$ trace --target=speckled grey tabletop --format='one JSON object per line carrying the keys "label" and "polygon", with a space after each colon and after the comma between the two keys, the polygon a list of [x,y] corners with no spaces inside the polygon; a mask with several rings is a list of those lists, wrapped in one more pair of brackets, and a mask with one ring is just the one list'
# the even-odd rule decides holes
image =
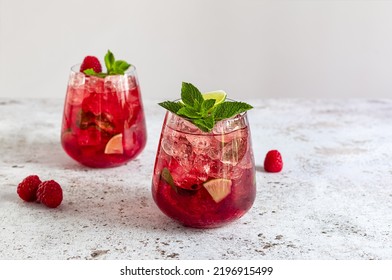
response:
{"label": "speckled grey tabletop", "polygon": [[[62,149],[59,140],[63,100],[15,100],[2,98],[0,105],[0,259],[52,259],[56,260],[75,259],[206,259],[318,259],[392,259],[392,100],[312,100],[288,99],[246,100],[255,106],[249,113],[257,172],[257,197],[253,208],[240,220],[222,228],[206,230],[184,228],[162,214],[153,202],[150,191],[152,173],[164,112],[154,101],[144,100],[148,129],[148,140],[146,148],[138,158],[124,166],[110,169],[92,169],[81,166],[69,158]],[[31,174],[37,174],[43,179],[53,179],[60,183],[64,192],[64,201],[57,209],[49,209],[40,204],[23,202],[16,194],[16,187],[23,178]],[[271,149],[281,150],[285,166],[281,173],[264,173],[263,168],[264,155]]]}

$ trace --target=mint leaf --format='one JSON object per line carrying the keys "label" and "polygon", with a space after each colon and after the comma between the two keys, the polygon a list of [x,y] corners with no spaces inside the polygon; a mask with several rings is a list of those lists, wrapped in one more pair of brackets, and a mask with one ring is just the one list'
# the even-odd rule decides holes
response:
{"label": "mint leaf", "polygon": [[115,58],[113,54],[109,49],[104,58],[105,64],[107,71],[107,73],[103,73],[106,75],[104,76],[111,75],[123,75],[125,72],[131,65],[125,61],[123,60],[115,60]]}
{"label": "mint leaf", "polygon": [[111,71],[110,70],[109,74],[119,74],[123,75],[125,72],[130,66],[126,61],[120,60],[118,60],[113,63]]}
{"label": "mint leaf", "polygon": [[95,76],[97,73],[92,69],[94,68],[89,68],[91,69],[87,69],[82,72],[85,73],[87,75]]}
{"label": "mint leaf", "polygon": [[207,116],[207,115],[212,108],[214,107],[215,103],[215,99],[206,99],[208,100],[204,100],[201,105],[201,110],[202,116]]}
{"label": "mint leaf", "polygon": [[182,83],[181,94],[181,98],[183,102],[186,106],[189,106],[195,108],[199,110],[203,101],[204,101],[203,97],[201,93],[196,87],[189,83],[184,82]]}
{"label": "mint leaf", "polygon": [[167,184],[168,183],[172,188],[176,189],[177,187],[175,185],[174,180],[169,170],[165,167],[166,168],[163,168],[161,172],[161,176]]}
{"label": "mint leaf", "polygon": [[252,106],[246,103],[242,102],[224,102],[217,105],[213,113],[216,121],[219,121],[225,119],[230,118],[236,115],[244,112],[253,108]]}
{"label": "mint leaf", "polygon": [[206,118],[194,119],[191,120],[193,124],[194,124],[204,132],[208,132],[211,131],[215,124],[214,118],[213,115],[211,115]]}
{"label": "mint leaf", "polygon": [[106,75],[105,73],[97,73],[91,68],[84,70],[83,73],[90,76],[94,76],[103,78],[107,76]]}
{"label": "mint leaf", "polygon": [[177,114],[177,112],[184,106],[179,102],[165,101],[157,104],[169,111],[175,114]]}
{"label": "mint leaf", "polygon": [[187,118],[193,119],[197,119],[201,117],[201,113],[194,109],[194,108],[183,106],[185,107],[180,108],[177,112],[178,115],[183,116]]}
{"label": "mint leaf", "polygon": [[114,65],[115,59],[113,53],[109,50],[108,51],[104,58],[106,68],[108,73],[110,73],[110,72],[112,68],[113,63]]}

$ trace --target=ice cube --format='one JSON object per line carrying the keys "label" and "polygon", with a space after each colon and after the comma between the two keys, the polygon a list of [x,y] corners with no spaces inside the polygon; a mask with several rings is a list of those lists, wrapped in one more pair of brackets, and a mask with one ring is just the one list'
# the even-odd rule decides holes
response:
{"label": "ice cube", "polygon": [[193,124],[187,120],[174,114],[170,113],[167,120],[166,125],[175,130],[180,131],[184,133],[191,134],[199,134],[200,130]]}
{"label": "ice cube", "polygon": [[72,72],[70,75],[69,80],[69,84],[67,84],[71,87],[76,88],[81,86],[85,83],[85,79],[86,75],[83,73],[79,72]]}
{"label": "ice cube", "polygon": [[247,137],[234,137],[231,141],[225,144],[223,148],[222,153],[221,161],[224,163],[235,165],[243,158],[248,149],[248,144]]}
{"label": "ice cube", "polygon": [[161,146],[165,153],[170,156],[174,156],[174,151],[173,142],[170,140],[166,138],[163,138],[161,141]]}
{"label": "ice cube", "polygon": [[165,153],[173,157],[178,161],[179,161],[181,165],[189,169],[192,166],[193,154],[192,146],[186,138],[180,133],[170,129],[167,129],[164,133],[161,140],[161,146]]}
{"label": "ice cube", "polygon": [[104,79],[97,77],[92,76],[88,76],[87,78],[86,76],[85,83],[86,91],[90,92],[91,93],[103,93],[104,91]]}
{"label": "ice cube", "polygon": [[83,88],[83,87],[76,88],[76,87],[69,86],[68,88],[67,99],[68,104],[72,106],[77,106],[82,104],[84,98],[84,94],[85,92]]}
{"label": "ice cube", "polygon": [[105,90],[111,91],[115,91],[119,92],[126,91],[129,89],[128,83],[128,79],[126,76],[122,75],[110,75],[106,77],[105,76],[104,83]]}
{"label": "ice cube", "polygon": [[180,138],[180,140],[175,143],[174,151],[175,151],[174,157],[179,161],[182,166],[189,169],[193,164],[194,155],[192,152],[192,148],[190,144],[186,139],[187,138]]}
{"label": "ice cube", "polygon": [[195,176],[201,180],[199,181],[205,181],[207,180],[211,169],[211,164],[212,166],[213,162],[208,156],[202,154],[196,156],[193,163],[193,167],[191,171],[191,173],[195,174]]}
{"label": "ice cube", "polygon": [[232,118],[223,120],[216,123],[213,129],[213,133],[216,134],[224,134],[231,133],[231,132],[245,128],[247,125],[246,118],[245,118],[240,115],[238,115]]}
{"label": "ice cube", "polygon": [[186,137],[192,146],[193,150],[197,155],[202,154],[206,154],[209,149],[211,145],[211,136],[198,135],[192,134],[186,134]]}
{"label": "ice cube", "polygon": [[214,160],[222,158],[221,157],[223,145],[222,142],[218,141],[213,137],[211,137],[212,141],[210,141],[210,145],[206,153],[210,158]]}
{"label": "ice cube", "polygon": [[131,89],[136,88],[138,84],[137,79],[137,77],[135,76],[130,75],[127,77],[128,81],[128,85],[129,89]]}

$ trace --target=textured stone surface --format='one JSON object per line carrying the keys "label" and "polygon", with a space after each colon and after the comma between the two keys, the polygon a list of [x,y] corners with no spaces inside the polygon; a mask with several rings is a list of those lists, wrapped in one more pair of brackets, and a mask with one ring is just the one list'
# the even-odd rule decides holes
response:
{"label": "textured stone surface", "polygon": [[[143,153],[135,160],[124,166],[111,169],[92,169],[81,166],[69,158],[62,150],[59,139],[62,111],[62,100],[22,100],[0,99],[0,259],[392,259],[392,100],[249,100],[255,107],[249,114],[257,171],[257,197],[253,208],[240,220],[223,228],[208,230],[199,230],[182,227],[164,216],[155,205],[150,194],[151,177],[164,111],[153,101],[144,101],[148,128],[148,143]],[[23,202],[16,194],[16,186],[25,176],[36,173],[43,179],[54,179],[62,185],[64,192],[64,201],[58,209],[49,209],[39,204]],[[263,171],[263,159],[267,151],[275,148],[281,151],[285,165],[281,173],[270,174]]]}

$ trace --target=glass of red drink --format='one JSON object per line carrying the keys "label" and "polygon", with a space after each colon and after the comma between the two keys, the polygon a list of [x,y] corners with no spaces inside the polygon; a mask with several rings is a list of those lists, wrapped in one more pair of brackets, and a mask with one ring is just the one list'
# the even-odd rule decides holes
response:
{"label": "glass of red drink", "polygon": [[152,194],[154,200],[164,214],[186,226],[200,228],[213,228],[222,226],[243,216],[252,207],[256,194],[255,168],[250,131],[246,112],[237,115],[228,119],[218,121],[211,132],[204,132],[186,119],[167,110],[162,129],[154,169],[152,184]]}
{"label": "glass of red drink", "polygon": [[86,74],[80,71],[80,64],[71,68],[65,101],[61,134],[61,142],[64,149],[71,158],[86,166],[100,168],[115,167],[126,163],[137,156],[144,149],[146,142],[146,129],[144,112],[142,104],[139,84],[135,67],[131,66],[122,74],[94,76]]}

